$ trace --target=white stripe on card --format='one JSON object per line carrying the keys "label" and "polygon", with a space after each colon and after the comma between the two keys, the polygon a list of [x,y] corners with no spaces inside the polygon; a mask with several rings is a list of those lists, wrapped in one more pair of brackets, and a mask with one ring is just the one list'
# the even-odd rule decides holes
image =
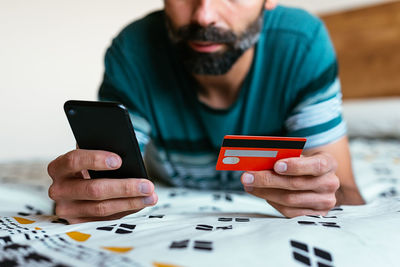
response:
{"label": "white stripe on card", "polygon": [[277,155],[278,151],[269,151],[251,150],[226,150],[224,156],[227,157],[260,157],[275,158]]}

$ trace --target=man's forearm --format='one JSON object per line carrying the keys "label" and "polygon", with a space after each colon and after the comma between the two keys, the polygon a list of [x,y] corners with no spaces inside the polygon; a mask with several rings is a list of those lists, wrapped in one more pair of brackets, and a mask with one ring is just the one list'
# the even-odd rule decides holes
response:
{"label": "man's forearm", "polygon": [[337,201],[336,206],[345,205],[361,205],[365,204],[365,202],[360,193],[357,187],[353,187],[341,185],[336,194]]}

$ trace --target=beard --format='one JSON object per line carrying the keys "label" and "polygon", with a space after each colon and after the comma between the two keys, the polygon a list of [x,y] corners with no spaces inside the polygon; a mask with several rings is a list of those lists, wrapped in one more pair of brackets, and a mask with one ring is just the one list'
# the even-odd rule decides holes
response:
{"label": "beard", "polygon": [[[223,29],[213,26],[203,27],[197,24],[190,24],[174,30],[170,20],[166,15],[167,23],[167,27],[170,39],[175,47],[186,70],[193,74],[202,75],[222,75],[227,73],[241,56],[250,48],[254,46],[258,42],[263,25],[263,11],[257,18],[257,19],[248,25],[248,26],[240,35],[230,30]],[[226,48],[222,51],[211,53],[203,53],[193,50],[187,43],[191,41],[206,42],[224,44]]]}

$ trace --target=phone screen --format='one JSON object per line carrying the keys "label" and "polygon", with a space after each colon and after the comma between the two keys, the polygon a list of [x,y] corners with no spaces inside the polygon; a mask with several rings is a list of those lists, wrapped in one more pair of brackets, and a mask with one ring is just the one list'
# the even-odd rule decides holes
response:
{"label": "phone screen", "polygon": [[64,103],[64,109],[76,141],[80,149],[97,150],[101,150],[113,152],[120,156],[122,160],[122,165],[118,170],[102,171],[87,170],[92,178],[148,178],[132,124],[129,115],[127,108],[117,102],[81,101],[71,100]]}

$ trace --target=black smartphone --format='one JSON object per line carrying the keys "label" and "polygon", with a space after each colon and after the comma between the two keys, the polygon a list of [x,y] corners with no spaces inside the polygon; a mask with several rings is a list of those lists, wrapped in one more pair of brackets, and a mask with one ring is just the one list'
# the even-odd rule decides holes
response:
{"label": "black smartphone", "polygon": [[80,149],[97,150],[103,150],[113,152],[119,155],[122,160],[122,165],[118,170],[100,171],[88,170],[89,174],[92,178],[148,178],[134,130],[130,118],[127,108],[120,103],[116,102],[84,101],[71,100],[64,103],[64,109],[76,141]]}

